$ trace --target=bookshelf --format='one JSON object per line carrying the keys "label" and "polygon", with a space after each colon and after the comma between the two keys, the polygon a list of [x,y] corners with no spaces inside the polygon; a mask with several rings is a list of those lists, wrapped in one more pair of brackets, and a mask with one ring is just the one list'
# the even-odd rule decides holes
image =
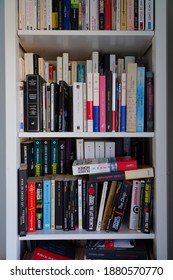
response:
{"label": "bookshelf", "polygon": [[[5,45],[6,49],[5,54],[5,77],[6,99],[5,107],[6,113],[5,123],[6,125],[6,209],[6,259],[20,259],[20,256],[24,240],[57,239],[93,239],[116,238],[123,239],[128,238],[145,239],[149,239],[153,240],[153,253],[157,259],[167,259],[167,177],[166,128],[166,2],[157,0],[155,6],[155,31],[83,31],[17,31],[17,1],[4,0],[5,24]],[[149,138],[152,146],[152,162],[155,169],[155,187],[154,210],[154,231],[149,234],[137,233],[124,227],[117,233],[93,232],[80,231],[76,232],[61,232],[57,234],[55,231],[43,231],[29,234],[25,237],[19,237],[17,234],[18,217],[17,208],[17,172],[20,162],[20,142],[24,139],[32,137],[46,137],[50,138],[59,137],[79,137],[78,133],[18,133],[17,115],[18,105],[17,93],[19,45],[27,52],[32,51],[38,53],[48,59],[55,59],[55,53],[65,51],[69,50],[70,43],[70,52],[73,58],[84,59],[94,50],[110,51],[113,50],[121,54],[127,54],[127,52],[137,55],[145,54],[150,57],[150,61],[151,67],[155,74],[155,133],[86,133],[80,134],[80,137],[86,138],[140,137],[145,137]],[[82,53],[78,51],[82,49]]]}

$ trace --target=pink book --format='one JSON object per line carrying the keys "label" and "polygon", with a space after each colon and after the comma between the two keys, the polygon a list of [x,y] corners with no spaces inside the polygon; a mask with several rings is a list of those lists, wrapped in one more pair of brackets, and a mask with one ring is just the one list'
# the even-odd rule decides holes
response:
{"label": "pink book", "polygon": [[134,0],[127,0],[127,30],[134,30]]}
{"label": "pink book", "polygon": [[106,132],[106,77],[104,75],[100,75],[99,79],[100,85],[99,89],[100,93],[99,95],[100,101],[99,99],[100,105],[100,132]]}

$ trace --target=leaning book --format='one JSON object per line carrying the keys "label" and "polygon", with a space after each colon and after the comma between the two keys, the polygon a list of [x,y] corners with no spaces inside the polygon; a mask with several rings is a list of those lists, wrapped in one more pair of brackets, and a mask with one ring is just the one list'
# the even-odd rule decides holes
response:
{"label": "leaning book", "polygon": [[100,159],[93,159],[75,160],[73,163],[72,167],[73,175],[78,175],[93,174],[106,172],[110,172],[117,171],[117,163],[115,158],[102,158]]}

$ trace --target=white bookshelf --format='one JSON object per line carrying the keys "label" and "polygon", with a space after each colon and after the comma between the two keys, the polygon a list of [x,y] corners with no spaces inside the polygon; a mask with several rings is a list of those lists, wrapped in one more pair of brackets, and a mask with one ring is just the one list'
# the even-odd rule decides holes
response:
{"label": "white bookshelf", "polygon": [[[157,0],[155,6],[155,16],[156,18],[155,31],[132,32],[126,31],[21,31],[17,31],[17,1],[4,0],[5,12],[5,69],[6,101],[5,105],[6,115],[5,123],[6,127],[6,201],[6,259],[19,259],[23,240],[56,239],[93,239],[116,238],[123,239],[127,238],[144,239],[153,239],[153,253],[157,259],[167,259],[167,182],[166,125],[166,17],[166,5],[165,1]],[[42,231],[29,234],[25,237],[19,237],[17,233],[18,220],[17,197],[17,172],[20,162],[20,141],[25,138],[34,138],[37,137],[80,137],[87,138],[112,137],[149,137],[152,144],[152,154],[151,156],[155,170],[155,187],[154,210],[154,231],[149,234],[138,233],[123,226],[119,232],[115,233],[76,231],[62,232],[52,231]],[[96,50],[105,52],[114,51],[119,54],[129,54],[138,56],[148,52],[149,48],[152,55],[150,63],[155,74],[155,133],[81,133],[18,133],[17,116],[18,109],[17,96],[18,67],[19,49],[19,44],[21,44],[23,50],[36,52],[47,59],[55,59],[56,55],[64,51],[68,51],[70,45],[70,54],[72,58],[85,59],[90,54],[92,50]]]}

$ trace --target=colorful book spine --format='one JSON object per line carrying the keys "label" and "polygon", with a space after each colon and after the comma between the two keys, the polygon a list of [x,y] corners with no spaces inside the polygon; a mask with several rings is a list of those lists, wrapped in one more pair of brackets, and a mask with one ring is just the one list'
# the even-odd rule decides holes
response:
{"label": "colorful book spine", "polygon": [[83,228],[83,220],[82,222],[83,217],[82,212],[83,207],[82,203],[83,205],[82,196],[82,178],[80,178],[82,177],[78,178],[77,183],[78,181],[78,228],[81,229]]}
{"label": "colorful book spine", "polygon": [[87,110],[86,108],[87,115],[86,120],[87,118],[87,132],[93,132],[93,84],[92,73],[88,73],[87,76],[87,100],[86,104]]}
{"label": "colorful book spine", "polygon": [[145,67],[140,66],[138,67],[137,68],[137,84],[136,101],[136,132],[144,132],[144,113],[145,95]]}
{"label": "colorful book spine", "polygon": [[127,28],[127,18],[126,20],[127,11],[126,0],[120,0],[120,30],[126,30]]}
{"label": "colorful book spine", "polygon": [[93,73],[93,132],[99,132],[100,130],[100,117],[99,119],[100,114],[99,97],[99,73]]}
{"label": "colorful book spine", "polygon": [[150,233],[151,228],[151,224],[152,204],[152,178],[149,178],[145,180],[144,192],[143,209],[142,227],[142,232],[145,233]]}
{"label": "colorful book spine", "polygon": [[51,195],[50,193],[51,197],[50,199],[51,213],[51,229],[55,229],[55,177],[54,175],[51,179]]}
{"label": "colorful book spine", "polygon": [[106,132],[106,76],[102,75],[100,75],[99,80],[100,85],[99,86],[99,96],[100,112],[100,132]]}
{"label": "colorful book spine", "polygon": [[39,230],[43,229],[43,185],[41,177],[37,182],[36,180],[36,229]]}
{"label": "colorful book spine", "polygon": [[27,164],[23,163],[24,164],[21,164],[18,170],[18,234],[21,236],[25,236],[27,232]]}
{"label": "colorful book spine", "polygon": [[44,177],[43,182],[43,229],[50,229],[51,227],[51,205],[50,207],[51,201],[51,182],[50,178],[48,178]]}
{"label": "colorful book spine", "polygon": [[59,170],[58,161],[58,139],[51,139],[51,174],[55,175],[57,174]]}
{"label": "colorful book spine", "polygon": [[126,130],[126,73],[122,73],[121,86],[121,108],[120,112],[121,110],[120,125],[120,130],[121,132],[125,132]]}
{"label": "colorful book spine", "polygon": [[41,176],[42,174],[42,140],[40,139],[35,139],[34,142],[34,175],[37,176]]}
{"label": "colorful book spine", "polygon": [[111,1],[109,0],[105,0],[105,30],[111,30]]}
{"label": "colorful book spine", "polygon": [[63,10],[64,12],[64,30],[70,30],[70,0],[64,0]]}
{"label": "colorful book spine", "polygon": [[137,180],[133,180],[132,190],[131,203],[130,210],[129,225],[129,229],[137,230],[138,224],[139,211],[140,203],[140,195],[141,185],[141,181]]}
{"label": "colorful book spine", "polygon": [[104,13],[105,7],[105,1],[103,0],[99,0],[99,30],[104,30],[105,24],[105,17]]}
{"label": "colorful book spine", "polygon": [[31,176],[29,181],[28,179],[27,188],[27,221],[27,232],[35,232],[36,230],[36,184],[33,178],[33,181]]}
{"label": "colorful book spine", "polygon": [[91,231],[95,231],[96,227],[97,209],[97,198],[98,186],[97,182],[93,183],[87,182],[86,206],[86,230]]}
{"label": "colorful book spine", "polygon": [[115,132],[116,130],[116,83],[117,75],[118,74],[114,73],[112,75],[112,132]]}

